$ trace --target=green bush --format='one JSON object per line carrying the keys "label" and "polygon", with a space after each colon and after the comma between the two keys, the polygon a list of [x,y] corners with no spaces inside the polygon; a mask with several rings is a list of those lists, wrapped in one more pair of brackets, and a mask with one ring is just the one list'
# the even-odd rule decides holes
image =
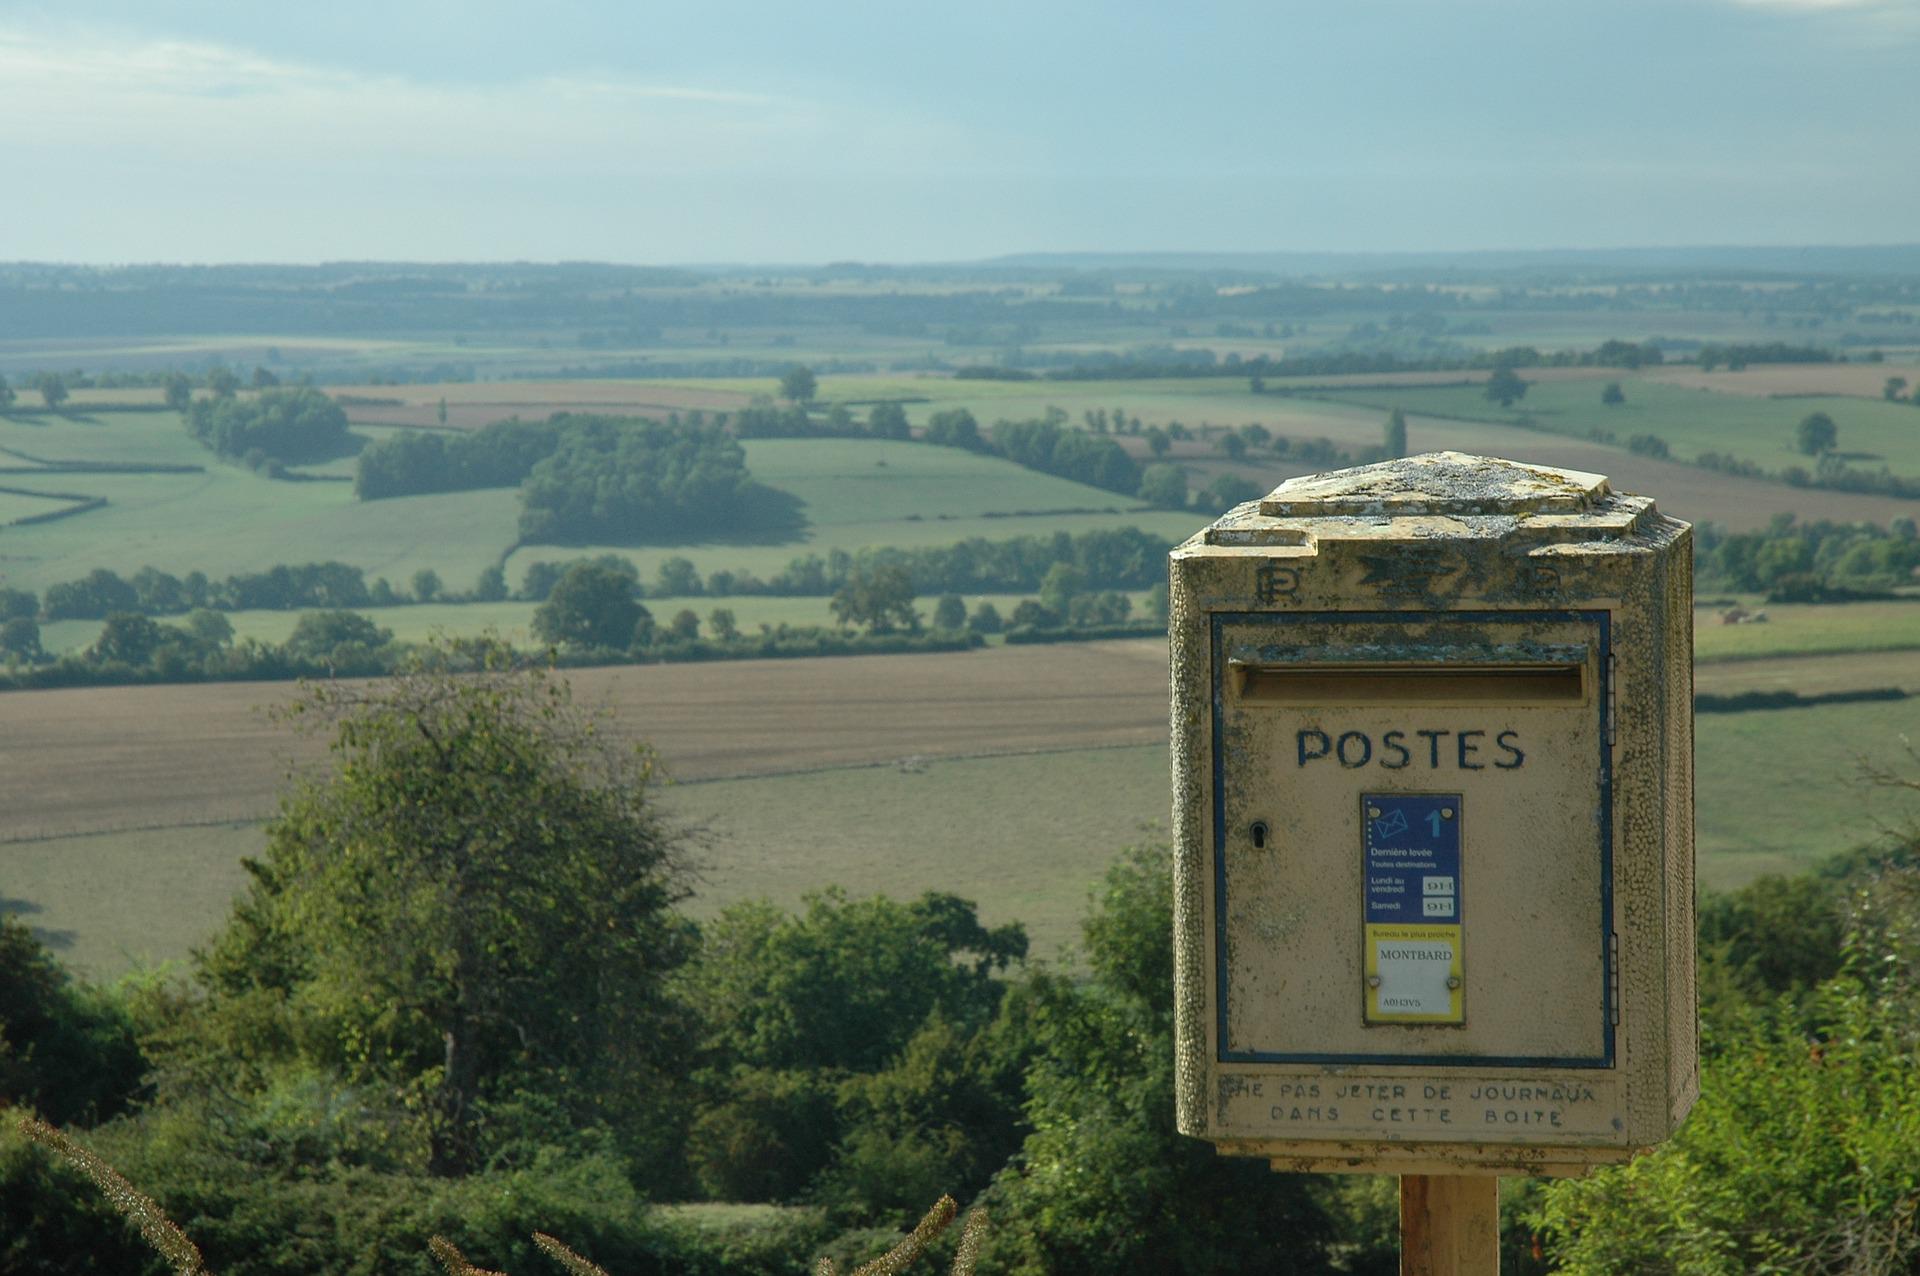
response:
{"label": "green bush", "polygon": [[1920,1012],[1914,984],[1915,922],[1920,920],[1920,872],[1895,867],[1856,893],[1846,924],[1844,969],[1797,1002],[1790,996],[1713,1015],[1706,1024],[1702,1094],[1691,1116],[1671,1141],[1634,1163],[1549,1187],[1536,1219],[1561,1270],[1581,1274],[1674,1272],[1713,1276],[1760,1271],[1909,1271],[1920,1256],[1920,1155],[1920,1073],[1911,1065]]}

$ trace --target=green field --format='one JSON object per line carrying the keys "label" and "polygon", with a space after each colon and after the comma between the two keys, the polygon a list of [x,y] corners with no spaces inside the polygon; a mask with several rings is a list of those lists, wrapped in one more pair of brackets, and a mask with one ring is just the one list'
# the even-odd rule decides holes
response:
{"label": "green field", "polygon": [[[173,413],[126,413],[0,421],[0,444],[62,459],[127,459],[204,465],[204,473],[18,475],[10,486],[79,492],[108,498],[107,506],[70,519],[0,533],[0,571],[9,585],[37,590],[105,566],[126,576],[148,564],[179,575],[198,569],[215,578],[278,564],[340,559],[403,587],[417,569],[433,568],[449,590],[464,591],[516,541],[519,495],[505,488],[358,503],[348,484],[276,482],[215,459],[188,436]],[[1193,515],[1138,510],[1131,499],[958,450],[871,440],[757,440],[746,443],[749,467],[758,481],[799,498],[806,531],[781,544],[701,544],[626,551],[649,578],[663,558],[682,553],[707,571],[722,567],[771,576],[797,555],[878,545],[939,545],[974,536],[999,537],[1135,525],[1178,539],[1193,530]],[[563,559],[602,549],[534,545],[515,552],[507,568],[514,583],[530,561]],[[349,460],[314,468],[345,473]],[[478,627],[470,615],[457,620],[462,629]]]}
{"label": "green field", "polygon": [[1828,653],[1886,651],[1920,648],[1920,600],[1818,605],[1795,604],[1757,605],[1769,617],[1765,623],[1721,624],[1712,608],[1696,608],[1695,657],[1700,662]]}
{"label": "green field", "polygon": [[1464,416],[1511,425],[1530,418],[1535,428],[1585,438],[1595,431],[1611,432],[1623,448],[1633,435],[1652,434],[1664,439],[1676,457],[1688,460],[1707,452],[1730,454],[1775,474],[1793,465],[1811,469],[1813,460],[1795,450],[1796,425],[1811,412],[1826,411],[1838,427],[1838,448],[1854,465],[1876,470],[1883,464],[1898,476],[1920,476],[1920,410],[1909,404],[1848,397],[1759,398],[1689,389],[1642,380],[1623,372],[1620,377],[1628,402],[1611,408],[1600,402],[1602,380],[1532,381],[1524,398],[1505,410],[1487,400],[1479,387],[1399,388],[1322,391],[1327,398],[1378,408],[1400,408],[1410,413]]}
{"label": "green field", "polygon": [[938,546],[973,537],[996,539],[1132,526],[1176,540],[1189,535],[1201,521],[1191,514],[1140,509],[1131,498],[1027,470],[1004,461],[954,449],[876,440],[775,440],[750,440],[746,443],[748,467],[758,481],[800,498],[808,526],[804,539],[777,544],[699,544],[644,548],[531,546],[517,550],[507,562],[508,579],[516,583],[530,561],[563,559],[578,553],[618,552],[636,563],[645,579],[651,579],[663,559],[678,555],[692,560],[703,574],[720,568],[770,577],[797,556],[876,546]]}
{"label": "green field", "polygon": [[[33,494],[21,491],[0,491],[0,524],[8,523],[15,519],[47,514],[71,506],[74,502],[63,497]],[[0,483],[19,478],[28,476],[5,476]]]}

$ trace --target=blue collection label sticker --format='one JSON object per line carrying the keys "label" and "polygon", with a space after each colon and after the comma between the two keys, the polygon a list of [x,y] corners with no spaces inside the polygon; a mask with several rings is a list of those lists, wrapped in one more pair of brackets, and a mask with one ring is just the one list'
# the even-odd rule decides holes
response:
{"label": "blue collection label sticker", "polygon": [[1461,794],[1363,794],[1364,819],[1366,1019],[1370,1022],[1459,1023],[1464,1022],[1462,987]]}

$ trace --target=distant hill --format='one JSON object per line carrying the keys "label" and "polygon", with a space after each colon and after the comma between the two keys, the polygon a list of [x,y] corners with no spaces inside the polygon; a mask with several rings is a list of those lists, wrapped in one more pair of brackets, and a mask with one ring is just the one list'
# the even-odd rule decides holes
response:
{"label": "distant hill", "polygon": [[1555,274],[1588,271],[1628,277],[1658,275],[1920,275],[1920,244],[1860,246],[1729,246],[1361,253],[1323,252],[1161,253],[1032,253],[1003,256],[976,263],[988,269],[1093,271],[1125,275],[1142,271],[1211,274],[1230,269],[1286,277],[1335,276],[1346,278]]}

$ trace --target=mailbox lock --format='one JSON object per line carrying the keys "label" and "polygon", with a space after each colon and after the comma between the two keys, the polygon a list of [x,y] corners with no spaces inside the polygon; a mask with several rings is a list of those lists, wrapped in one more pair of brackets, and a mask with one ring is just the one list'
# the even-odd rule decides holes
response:
{"label": "mailbox lock", "polygon": [[1265,820],[1256,820],[1251,823],[1249,831],[1251,843],[1255,850],[1266,849],[1269,839],[1269,826]]}

